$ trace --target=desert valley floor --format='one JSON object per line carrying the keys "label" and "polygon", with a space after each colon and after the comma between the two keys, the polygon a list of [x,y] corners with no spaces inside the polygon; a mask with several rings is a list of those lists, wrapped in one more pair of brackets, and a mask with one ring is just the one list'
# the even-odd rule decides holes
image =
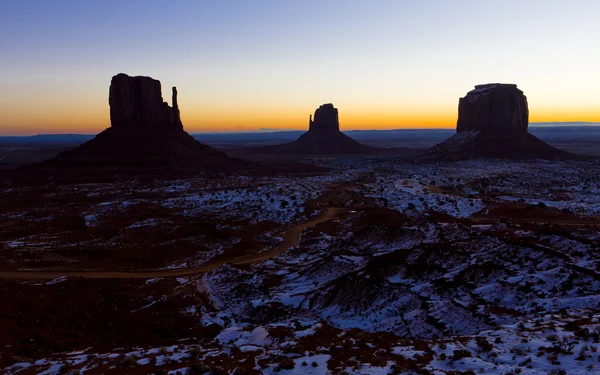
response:
{"label": "desert valley floor", "polygon": [[290,175],[197,175],[176,179],[121,178],[117,183],[69,183],[49,178],[44,184],[21,184],[5,179],[0,187],[3,203],[0,209],[0,319],[1,371],[11,374],[201,374],[205,373],[352,374],[549,374],[592,374],[600,371],[600,164],[596,161],[505,161],[417,162],[385,156],[363,157],[311,157],[307,162],[323,168],[315,172]]}

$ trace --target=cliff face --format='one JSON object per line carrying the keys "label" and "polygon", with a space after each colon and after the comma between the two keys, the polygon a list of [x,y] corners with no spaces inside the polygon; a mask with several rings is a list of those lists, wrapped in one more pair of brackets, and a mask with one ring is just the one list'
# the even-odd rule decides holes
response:
{"label": "cliff face", "polygon": [[517,135],[527,133],[528,123],[528,106],[527,99],[521,90],[519,90],[515,84],[502,84],[494,83],[475,86],[475,90],[470,91],[465,97],[459,99],[458,117],[457,126],[457,133],[465,131],[475,130],[490,133],[501,133],[505,136],[511,134]]}
{"label": "cliff face", "polygon": [[321,105],[321,106],[315,110],[314,119],[310,118],[309,123],[309,131],[326,131],[339,132],[339,125],[338,110],[330,103]]}
{"label": "cliff face", "polygon": [[173,130],[183,130],[177,103],[177,90],[173,86],[172,95],[172,107],[163,101],[160,81],[148,77],[138,76],[134,78],[122,73],[112,77],[109,93],[109,99],[111,126],[117,128],[143,128]]}

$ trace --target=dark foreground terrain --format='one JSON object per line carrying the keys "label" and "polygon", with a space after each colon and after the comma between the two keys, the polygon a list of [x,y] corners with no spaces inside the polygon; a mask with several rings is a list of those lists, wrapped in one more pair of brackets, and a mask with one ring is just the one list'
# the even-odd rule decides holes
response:
{"label": "dark foreground terrain", "polygon": [[0,190],[0,372],[12,374],[114,374],[290,373],[524,374],[593,374],[600,370],[600,164],[596,161],[511,161],[413,162],[390,155],[351,157],[310,157],[303,160],[326,172],[297,175],[196,175],[179,179],[124,178],[112,183],[63,183],[51,178],[31,186],[3,178]]}

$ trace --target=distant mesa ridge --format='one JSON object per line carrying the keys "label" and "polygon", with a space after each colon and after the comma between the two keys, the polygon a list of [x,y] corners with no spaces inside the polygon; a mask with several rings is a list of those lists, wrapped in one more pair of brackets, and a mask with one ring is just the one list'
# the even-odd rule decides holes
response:
{"label": "distant mesa ridge", "polygon": [[150,77],[140,76],[132,77],[122,73],[112,77],[109,93],[109,99],[111,126],[89,141],[71,150],[61,153],[54,158],[44,162],[44,166],[55,167],[64,167],[138,170],[142,171],[173,172],[195,170],[209,170],[218,171],[237,168],[241,162],[197,141],[183,130],[177,99],[177,88],[172,88],[172,107],[162,100],[161,82]]}
{"label": "distant mesa ridge", "polygon": [[442,159],[457,160],[475,158],[527,159],[540,158],[545,159],[568,158],[579,158],[577,156],[555,148],[528,133],[528,119],[529,115],[527,99],[523,92],[514,84],[489,83],[477,86],[464,97],[459,99],[456,135],[433,147],[430,152],[423,156],[424,159]]}
{"label": "distant mesa ridge", "polygon": [[322,154],[368,154],[374,150],[370,147],[362,144],[341,132],[339,122],[338,110],[331,102],[320,106],[316,109],[314,115],[309,115],[309,128],[307,132],[303,134],[294,142],[278,145],[253,148],[254,152],[264,153],[317,155]]}

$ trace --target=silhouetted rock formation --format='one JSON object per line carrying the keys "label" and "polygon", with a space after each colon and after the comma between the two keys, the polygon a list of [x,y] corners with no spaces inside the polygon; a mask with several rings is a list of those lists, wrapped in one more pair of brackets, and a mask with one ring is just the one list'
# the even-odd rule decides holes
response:
{"label": "silhouetted rock formation", "polygon": [[309,130],[293,142],[279,145],[253,148],[253,152],[287,154],[365,154],[373,152],[372,148],[362,144],[340,132],[339,127],[338,111],[331,103],[320,106],[315,112],[313,121],[313,116],[309,116]]}
{"label": "silhouetted rock formation", "polygon": [[147,77],[138,76],[134,78],[122,73],[112,77],[109,93],[109,99],[111,126],[116,128],[137,127],[177,130],[183,130],[177,102],[177,90],[173,86],[172,93],[172,103],[173,107],[169,107],[168,103],[164,102],[161,93],[161,85],[160,81]]}
{"label": "silhouetted rock formation", "polygon": [[231,158],[216,150],[200,143],[183,130],[177,100],[177,89],[173,87],[171,108],[162,98],[160,81],[147,77],[131,77],[125,74],[118,74],[112,78],[109,93],[111,127],[98,134],[95,138],[42,164],[48,167],[65,167],[140,170],[171,172],[198,170],[211,170],[216,171],[232,169],[240,165],[240,160]]}
{"label": "silhouetted rock formation", "polygon": [[527,133],[528,123],[528,106],[527,99],[521,90],[519,90],[515,84],[496,84],[475,85],[475,90],[470,91],[464,98],[460,98],[459,103],[457,127],[457,132],[475,130],[491,133],[500,133],[523,134]]}
{"label": "silhouetted rock formation", "polygon": [[330,103],[322,105],[316,109],[313,120],[311,115],[309,119],[309,131],[313,131],[318,132],[322,131],[325,132],[329,131],[332,132],[339,132],[339,125],[338,110]]}
{"label": "silhouetted rock formation", "polygon": [[528,133],[528,108],[527,99],[521,90],[515,84],[507,84],[492,83],[477,86],[464,97],[459,100],[457,131],[456,135],[433,147],[430,153],[423,156],[424,158],[456,160],[474,158],[491,158],[522,159],[541,158],[548,159],[577,157],[577,156],[555,148]]}

